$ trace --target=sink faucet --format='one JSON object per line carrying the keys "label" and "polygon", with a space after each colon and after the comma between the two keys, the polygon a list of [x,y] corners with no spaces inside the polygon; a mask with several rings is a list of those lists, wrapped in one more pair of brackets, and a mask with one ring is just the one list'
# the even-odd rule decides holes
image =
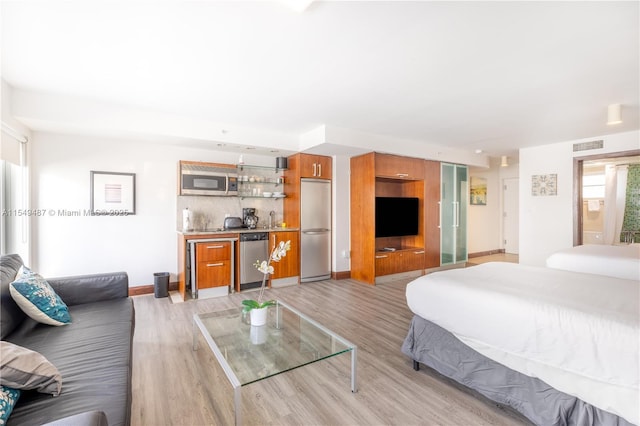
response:
{"label": "sink faucet", "polygon": [[273,226],[273,221],[275,214],[275,210],[274,212],[273,210],[269,212],[269,228],[272,228]]}

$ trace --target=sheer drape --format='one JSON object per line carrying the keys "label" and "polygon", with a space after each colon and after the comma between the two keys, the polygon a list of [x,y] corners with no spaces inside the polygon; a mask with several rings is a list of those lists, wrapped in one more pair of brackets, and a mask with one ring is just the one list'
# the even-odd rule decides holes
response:
{"label": "sheer drape", "polygon": [[624,219],[628,166],[623,165],[621,166],[607,166],[605,172],[605,188],[604,211],[604,226],[603,239],[605,244],[616,244],[620,242],[620,236]]}

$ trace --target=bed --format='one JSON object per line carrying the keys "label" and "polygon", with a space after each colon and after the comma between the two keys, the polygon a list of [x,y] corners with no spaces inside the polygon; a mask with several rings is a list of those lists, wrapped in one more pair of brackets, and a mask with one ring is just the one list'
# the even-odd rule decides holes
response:
{"label": "bed", "polygon": [[537,424],[622,425],[639,424],[640,418],[640,285],[636,281],[554,269],[499,262],[492,262],[468,268],[436,272],[419,278],[409,283],[406,289],[407,304],[415,315],[401,351],[414,360],[414,367],[422,363],[502,404],[510,406]]}
{"label": "bed", "polygon": [[617,245],[606,245],[592,244],[582,245],[559,251],[551,255],[546,261],[547,267],[579,272],[583,272],[620,278],[636,280],[640,280],[640,244]]}

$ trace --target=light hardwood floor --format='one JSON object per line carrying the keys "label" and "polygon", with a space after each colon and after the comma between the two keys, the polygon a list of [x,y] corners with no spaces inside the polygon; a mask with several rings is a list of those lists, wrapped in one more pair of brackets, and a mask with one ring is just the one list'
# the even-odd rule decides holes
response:
{"label": "light hardwood floor", "polygon": [[[269,290],[267,297],[284,300],[332,330],[358,345],[358,393],[350,392],[350,355],[343,355],[319,362],[243,387],[243,419],[245,424],[302,425],[530,425],[528,421],[512,411],[499,408],[487,400],[424,367],[419,371],[413,371],[411,360],[401,352],[400,348],[407,332],[412,315],[406,304],[404,292],[408,280],[370,286],[351,280],[306,283],[299,286]],[[198,351],[192,351],[192,314],[238,307],[247,294],[234,294],[227,297],[174,303],[168,298],[155,299],[153,295],[135,296],[136,328],[134,338],[132,425],[233,425],[232,388],[203,340]]]}

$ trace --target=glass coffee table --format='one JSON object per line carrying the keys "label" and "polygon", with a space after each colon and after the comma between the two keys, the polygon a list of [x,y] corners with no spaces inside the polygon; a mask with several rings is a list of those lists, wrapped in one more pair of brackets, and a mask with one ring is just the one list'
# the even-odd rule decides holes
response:
{"label": "glass coffee table", "polygon": [[194,315],[193,350],[198,350],[198,336],[202,335],[224,371],[234,390],[234,402],[235,424],[241,424],[241,387],[302,366],[345,353],[351,353],[351,392],[357,392],[356,373],[357,347],[350,342],[283,302],[277,301],[276,306],[269,308],[267,323],[263,326],[250,326],[249,321],[249,314],[244,314],[241,308]]}

